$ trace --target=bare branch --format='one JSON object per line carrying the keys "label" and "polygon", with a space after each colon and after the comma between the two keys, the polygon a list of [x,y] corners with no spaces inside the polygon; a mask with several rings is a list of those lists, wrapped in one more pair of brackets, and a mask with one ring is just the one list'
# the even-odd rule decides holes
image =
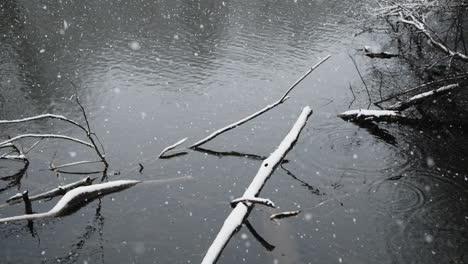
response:
{"label": "bare branch", "polygon": [[402,111],[410,107],[421,103],[425,101],[441,95],[449,93],[461,87],[459,85],[457,82],[457,84],[453,84],[441,87],[424,93],[418,94],[404,101],[400,102],[397,103],[387,108],[390,110],[395,110]]}
{"label": "bare branch", "polygon": [[103,162],[100,160],[96,160],[98,161],[81,161],[75,162],[64,164],[58,166],[54,166],[52,162],[49,163],[49,168],[50,170],[54,170],[62,168],[74,166],[78,165],[94,163],[98,163]]}
{"label": "bare branch", "polygon": [[49,138],[62,139],[72,141],[89,147],[94,149],[95,147],[91,144],[82,140],[67,136],[55,134],[23,134],[2,142],[0,142],[0,146],[25,138],[41,138],[41,139],[45,138]]}
{"label": "bare branch", "polygon": [[[96,178],[92,178],[88,176],[85,179],[58,187],[46,192],[33,196],[29,197],[29,200],[32,201],[50,198],[52,198],[59,195],[63,195],[67,192],[75,188],[82,186],[91,185],[92,183]],[[19,193],[9,198],[6,202],[10,205],[16,204],[22,202],[22,195],[23,194]]]}
{"label": "bare branch", "polygon": [[89,131],[84,127],[75,121],[68,118],[62,115],[57,115],[47,113],[49,114],[44,114],[25,118],[21,119],[9,120],[0,120],[0,125],[3,124],[12,124],[28,122],[43,119],[56,119],[64,121],[74,125],[78,127],[87,133],[89,133]]}
{"label": "bare branch", "polygon": [[189,148],[195,148],[202,145],[220,135],[221,134],[233,129],[247,122],[268,111],[287,100],[289,93],[304,79],[313,71],[332,56],[328,55],[316,64],[310,69],[293,84],[283,95],[279,100],[248,116],[238,121],[220,129],[215,131],[208,136],[201,140],[191,145]]}
{"label": "bare branch", "polygon": [[47,212],[43,213],[28,214],[24,215],[2,218],[0,219],[0,223],[12,222],[16,221],[40,219],[52,217],[57,217],[62,215],[69,210],[78,203],[88,202],[95,198],[106,194],[123,190],[131,187],[141,182],[140,181],[128,180],[119,180],[105,183],[97,184],[88,186],[84,186],[78,187],[66,193],[57,203],[52,209]]}

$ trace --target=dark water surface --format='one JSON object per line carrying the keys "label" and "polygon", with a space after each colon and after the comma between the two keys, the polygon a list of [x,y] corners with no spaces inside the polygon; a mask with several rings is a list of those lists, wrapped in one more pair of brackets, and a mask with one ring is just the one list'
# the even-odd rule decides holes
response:
{"label": "dark water surface", "polygon": [[[189,176],[194,179],[162,184],[144,184],[98,199],[71,215],[60,218],[35,221],[32,227],[24,222],[2,224],[0,228],[0,263],[199,263],[230,211],[229,201],[240,196],[255,174],[262,161],[251,157],[188,151],[187,155],[161,160],[155,158],[163,148],[184,137],[192,142],[277,100],[294,81],[321,58],[329,54],[334,55],[292,92],[289,100],[275,109],[203,146],[218,152],[236,152],[266,156],[275,149],[306,104],[315,111],[294,149],[287,156],[288,162],[276,171],[260,195],[272,199],[281,209],[257,206],[249,217],[250,223],[275,249],[267,252],[245,227],[233,237],[218,263],[468,263],[468,202],[467,165],[468,141],[464,131],[453,128],[427,129],[402,126],[360,127],[337,118],[337,113],[347,110],[352,98],[348,83],[353,83],[358,98],[353,107],[366,107],[366,94],[347,54],[355,56],[364,75],[370,74],[374,61],[356,55],[356,49],[365,44],[379,44],[380,38],[354,37],[364,3],[349,1],[13,1],[1,1],[0,18],[0,119],[10,119],[45,113],[58,113],[83,121],[79,108],[69,99],[75,92],[69,80],[75,83],[94,130],[103,142],[111,166],[109,179],[153,180]],[[32,163],[19,183],[5,176],[15,174],[22,166],[1,160],[1,201],[22,190],[35,194],[84,177],[84,175],[62,174],[58,177],[46,167],[51,159],[57,164],[94,158],[93,152],[68,142],[51,140],[41,142],[28,156]],[[21,133],[61,133],[82,138],[81,132],[61,122],[51,120],[1,127],[1,139]],[[290,210],[303,210],[298,216],[275,222],[269,220],[270,214]],[[0,217],[23,214],[23,206],[0,208]],[[48,211],[57,199],[32,204],[36,212]],[[75,168],[79,171],[99,169],[99,165]],[[143,173],[138,173],[138,162],[144,165]],[[392,59],[388,64],[398,68],[398,62]],[[35,141],[23,141],[26,147]]]}

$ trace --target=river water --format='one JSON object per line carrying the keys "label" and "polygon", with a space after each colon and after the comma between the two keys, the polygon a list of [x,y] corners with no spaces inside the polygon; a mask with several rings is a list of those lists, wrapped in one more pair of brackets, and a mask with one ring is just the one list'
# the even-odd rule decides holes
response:
{"label": "river water", "polygon": [[[0,4],[0,119],[12,119],[45,113],[63,114],[82,123],[83,117],[71,97],[75,92],[70,80],[75,84],[94,131],[103,143],[110,166],[108,180],[125,179],[156,180],[187,176],[191,179],[155,184],[143,184],[93,201],[74,213],[60,218],[3,224],[0,228],[0,258],[2,263],[199,263],[231,210],[229,202],[243,194],[261,163],[258,156],[268,156],[284,137],[304,106],[310,105],[314,112],[295,147],[286,157],[288,161],[274,173],[260,195],[272,199],[279,209],[256,206],[248,220],[264,239],[276,247],[272,250],[265,249],[245,226],[233,237],[218,263],[465,263],[468,259],[468,186],[466,157],[468,142],[464,131],[454,126],[431,128],[386,124],[380,126],[360,127],[337,118],[336,114],[351,108],[366,108],[368,97],[348,55],[354,56],[365,79],[372,79],[373,67],[382,63],[359,55],[356,50],[365,45],[386,44],[383,36],[359,35],[360,14],[366,10],[366,2],[354,1],[69,1],[6,1]],[[93,159],[95,153],[73,143],[44,139],[28,155],[30,164],[25,173],[14,177],[22,165],[14,162],[0,161],[2,177],[0,199],[4,200],[21,190],[36,194],[85,177],[81,174],[57,174],[46,169],[51,159],[56,164]],[[219,137],[203,146],[211,151],[193,151],[168,159],[155,159],[162,149],[184,137],[192,142],[277,100],[294,81],[328,53],[333,56],[293,90],[288,101],[265,114]],[[84,138],[80,131],[60,121],[42,121],[1,127],[1,139],[24,133],[58,133]],[[301,209],[299,216],[273,221],[268,220],[272,213]],[[0,209],[0,217],[23,214],[23,206],[18,205]],[[47,211],[56,203],[57,199],[32,203],[35,212]],[[100,170],[102,166],[96,164],[69,169],[80,172]],[[401,69],[397,59],[384,61],[387,67]],[[23,140],[22,145],[27,149],[34,141]],[[353,103],[350,83],[357,98]],[[138,162],[145,167],[140,174]]]}

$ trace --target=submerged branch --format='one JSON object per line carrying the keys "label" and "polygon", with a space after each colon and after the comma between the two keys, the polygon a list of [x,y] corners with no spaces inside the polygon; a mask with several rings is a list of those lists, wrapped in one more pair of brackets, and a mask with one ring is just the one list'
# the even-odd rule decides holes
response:
{"label": "submerged branch", "polygon": [[245,197],[241,197],[243,198],[238,198],[231,201],[231,207],[235,207],[238,203],[244,203],[261,204],[269,207],[276,208],[275,204],[269,199],[264,198],[252,197],[249,198]]}

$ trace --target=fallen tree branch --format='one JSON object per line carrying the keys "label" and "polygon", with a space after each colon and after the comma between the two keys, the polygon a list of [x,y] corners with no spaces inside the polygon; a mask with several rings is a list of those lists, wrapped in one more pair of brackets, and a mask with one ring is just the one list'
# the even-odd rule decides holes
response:
{"label": "fallen tree branch", "polygon": [[402,111],[412,106],[417,105],[425,101],[441,95],[449,93],[461,87],[460,86],[457,82],[457,84],[453,84],[441,87],[430,91],[415,95],[408,99],[404,101],[396,103],[393,105],[387,108],[387,109],[391,110],[395,110]]}
{"label": "fallen tree branch", "polygon": [[374,103],[376,105],[378,105],[382,103],[390,100],[403,95],[425,88],[429,86],[444,83],[462,79],[468,79],[468,75],[464,74],[462,75],[453,77],[453,78],[444,79],[431,82],[427,83],[405,90],[396,94],[391,95]]}
{"label": "fallen tree branch", "polygon": [[89,147],[94,149],[94,146],[91,144],[82,140],[67,136],[56,134],[22,134],[5,141],[1,142],[0,141],[0,146],[25,138],[47,138],[62,139],[72,141]]}
{"label": "fallen tree branch", "polygon": [[[29,199],[31,201],[39,200],[43,199],[52,198],[56,196],[63,195],[69,191],[75,188],[82,186],[91,185],[92,183],[96,178],[96,177],[92,178],[88,176],[88,177],[85,178],[79,181],[68,184],[61,186],[58,187],[51,190],[34,196],[30,196]],[[6,202],[10,205],[11,205],[23,202],[21,193],[17,193],[17,194],[9,198]]]}
{"label": "fallen tree branch", "polygon": [[[312,114],[312,110],[308,107],[305,107],[292,128],[274,152],[264,161],[262,163],[256,175],[242,197],[257,197],[264,185],[276,168],[281,162],[297,141],[300,133],[305,126],[308,118]],[[247,216],[249,211],[253,208],[254,204],[246,202],[247,203],[238,203],[231,213],[226,219],[221,229],[205,255],[202,264],[215,263],[224,248],[227,244],[234,233],[242,224],[244,220]]]}
{"label": "fallen tree branch", "polygon": [[202,145],[220,135],[221,134],[233,129],[245,123],[270,110],[278,105],[282,103],[289,98],[288,95],[296,86],[312,72],[323,63],[332,56],[328,55],[316,64],[310,69],[293,84],[283,95],[280,99],[275,102],[252,114],[236,122],[215,131],[208,136],[201,140],[188,147],[194,149],[195,148]]}
{"label": "fallen tree branch", "polygon": [[53,114],[46,113],[48,114],[44,114],[20,119],[8,120],[0,120],[0,125],[3,124],[14,124],[27,122],[44,119],[56,119],[64,121],[74,125],[81,129],[87,133],[88,133],[88,130],[84,127],[75,121],[65,117],[66,116]]}
{"label": "fallen tree branch", "polygon": [[88,202],[95,198],[106,194],[123,190],[131,187],[141,182],[140,181],[130,180],[119,180],[105,183],[98,184],[87,186],[82,186],[74,189],[66,193],[57,203],[52,209],[47,212],[43,213],[28,214],[17,216],[2,218],[0,218],[0,223],[12,222],[16,221],[27,220],[41,219],[45,218],[61,216],[66,214],[78,204]]}
{"label": "fallen tree branch", "polygon": [[350,121],[358,120],[362,120],[371,121],[369,120],[378,121],[394,121],[399,119],[403,117],[405,117],[399,113],[400,112],[389,110],[374,110],[360,109],[356,110],[351,110],[338,114],[337,116],[345,120],[352,120]]}

